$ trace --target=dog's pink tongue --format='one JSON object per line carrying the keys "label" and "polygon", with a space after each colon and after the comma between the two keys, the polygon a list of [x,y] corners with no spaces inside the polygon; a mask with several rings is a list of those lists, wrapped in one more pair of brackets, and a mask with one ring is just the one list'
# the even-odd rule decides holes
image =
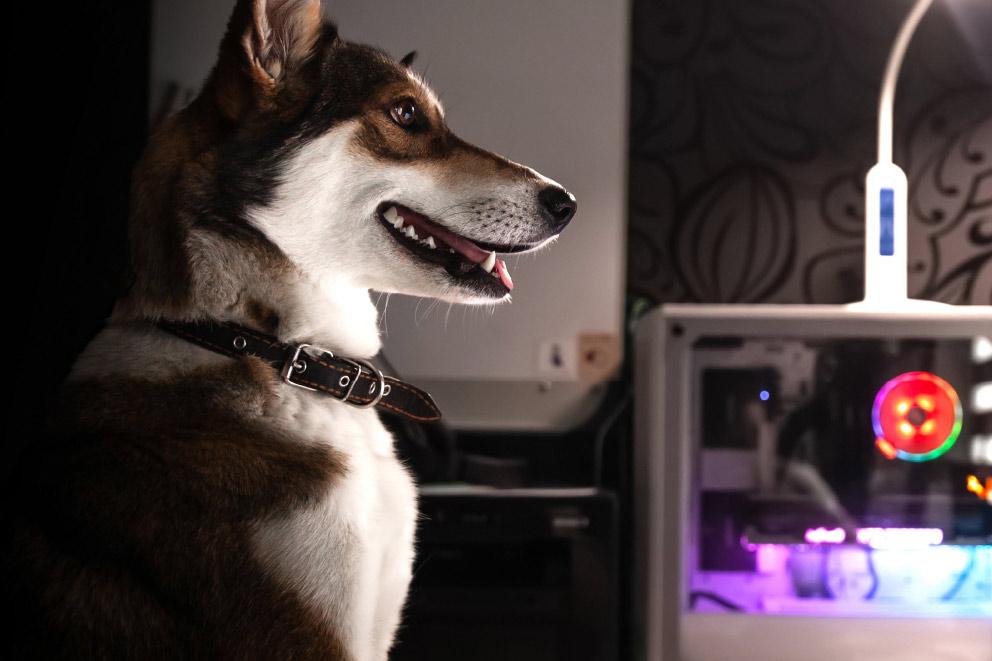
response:
{"label": "dog's pink tongue", "polygon": [[509,272],[504,261],[497,259],[494,267],[501,281],[509,290],[513,290],[513,282]]}

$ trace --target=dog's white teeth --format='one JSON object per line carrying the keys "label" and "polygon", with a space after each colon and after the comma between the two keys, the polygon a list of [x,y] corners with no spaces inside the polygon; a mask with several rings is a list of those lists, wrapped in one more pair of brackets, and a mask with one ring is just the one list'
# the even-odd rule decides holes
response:
{"label": "dog's white teeth", "polygon": [[490,252],[487,257],[485,261],[481,263],[482,268],[488,273],[491,273],[495,266],[496,260],[496,256],[494,252]]}
{"label": "dog's white teeth", "polygon": [[400,220],[400,224],[402,224],[402,219],[399,215],[398,211],[395,207],[391,207],[384,212],[384,218],[395,226],[398,218]]}
{"label": "dog's white teeth", "polygon": [[393,221],[392,222],[393,227],[398,230],[403,228],[403,221],[402,217],[397,217],[397,219]]}
{"label": "dog's white teeth", "polygon": [[410,238],[415,240],[419,238],[415,230],[412,226],[407,226],[404,230],[405,235]]}
{"label": "dog's white teeth", "polygon": [[435,241],[433,237],[428,237],[424,243],[432,249],[436,249],[436,245]]}

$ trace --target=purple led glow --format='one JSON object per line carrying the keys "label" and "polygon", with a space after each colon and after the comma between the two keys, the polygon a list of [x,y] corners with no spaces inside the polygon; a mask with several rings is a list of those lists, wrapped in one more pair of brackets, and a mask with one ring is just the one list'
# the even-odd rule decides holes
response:
{"label": "purple led glow", "polygon": [[757,573],[767,575],[780,573],[786,570],[790,552],[787,546],[774,544],[761,544],[756,546],[755,569]]}
{"label": "purple led glow", "polygon": [[[958,617],[992,618],[992,586],[986,580],[987,574],[972,569],[992,566],[992,545],[962,546],[940,544],[911,549],[877,549],[856,543],[856,530],[847,529],[846,544],[801,544],[757,543],[753,571],[707,571],[696,568],[691,570],[690,589],[716,594],[749,613],[775,613],[795,615],[890,618],[894,616]],[[934,543],[938,538],[935,529],[864,527],[861,538],[878,543],[888,542],[906,544],[906,535]],[[715,612],[723,609],[720,605],[706,600],[700,600],[689,607],[695,612]],[[815,533],[813,537],[838,537],[834,528],[825,528],[826,533]]]}
{"label": "purple led glow", "polygon": [[846,539],[846,533],[843,528],[829,528],[819,527],[814,529],[807,529],[804,537],[806,542],[810,544],[820,544],[824,543],[833,544],[842,544]]}

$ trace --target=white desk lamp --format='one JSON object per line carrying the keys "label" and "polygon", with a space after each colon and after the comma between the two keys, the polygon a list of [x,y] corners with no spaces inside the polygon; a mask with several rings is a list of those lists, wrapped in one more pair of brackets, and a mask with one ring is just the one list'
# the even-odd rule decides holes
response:
{"label": "white desk lamp", "polygon": [[866,178],[866,203],[864,299],[851,305],[857,308],[910,310],[945,306],[941,303],[908,298],[907,283],[908,226],[908,182],[904,171],[892,161],[893,143],[893,103],[899,71],[909,43],[921,19],[933,0],[917,0],[901,26],[888,58],[880,95],[878,115],[878,161],[869,171]]}

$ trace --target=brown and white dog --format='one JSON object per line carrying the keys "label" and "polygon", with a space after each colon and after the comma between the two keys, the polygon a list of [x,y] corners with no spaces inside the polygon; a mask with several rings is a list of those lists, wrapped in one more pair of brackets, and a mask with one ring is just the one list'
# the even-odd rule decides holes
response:
{"label": "brown and white dog", "polygon": [[416,517],[416,490],[376,412],[285,384],[273,367],[254,357],[231,359],[157,328],[158,320],[234,322],[296,344],[305,342],[356,358],[371,358],[380,348],[376,313],[368,291],[395,292],[465,303],[491,303],[507,299],[513,282],[497,254],[537,249],[552,240],[575,214],[575,200],[559,185],[534,171],[462,141],[446,128],[441,105],[410,67],[410,55],[399,63],[372,48],[341,41],[333,24],[322,21],[319,0],[240,0],[231,17],[216,65],[197,99],[157,129],[134,173],[130,235],[133,281],[108,323],[79,358],[62,392],[50,432],[28,455],[20,472],[3,564],[5,591],[18,610],[4,641],[14,656],[41,658],[224,658],[385,660],[397,630],[411,575]]}

